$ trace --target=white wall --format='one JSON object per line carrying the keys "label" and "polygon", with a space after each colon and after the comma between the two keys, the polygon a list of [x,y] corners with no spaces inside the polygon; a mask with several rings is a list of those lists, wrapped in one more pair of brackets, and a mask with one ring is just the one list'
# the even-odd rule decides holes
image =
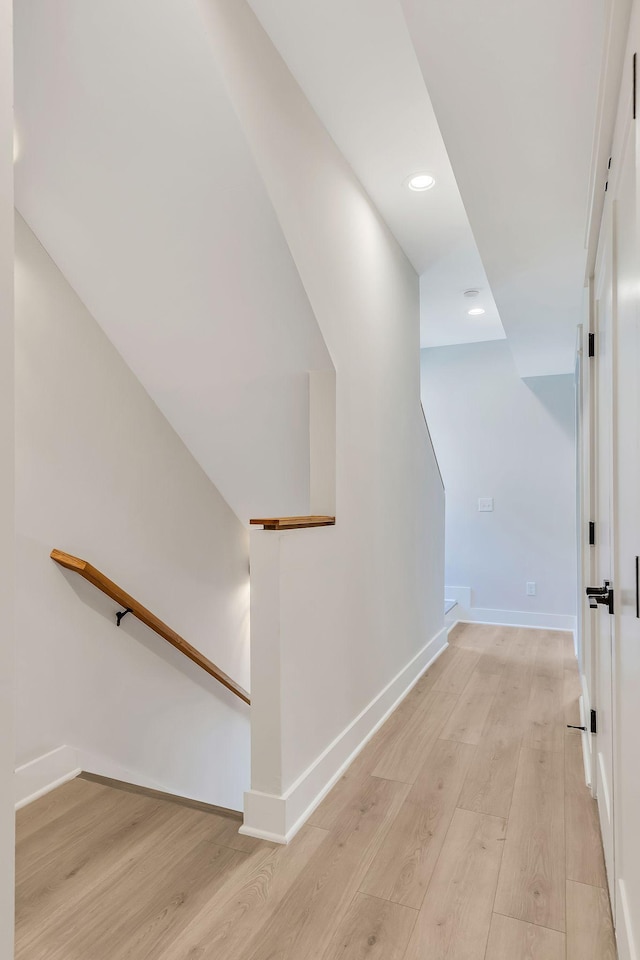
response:
{"label": "white wall", "polygon": [[264,830],[281,838],[290,834],[341,765],[424,666],[431,652],[443,644],[443,570],[444,496],[419,405],[419,279],[245,2],[234,0],[203,0],[213,49],[257,161],[336,370],[336,527],[279,533],[257,531],[252,534],[252,792],[247,799],[245,823],[257,832]]}
{"label": "white wall", "polygon": [[[422,397],[447,490],[446,529],[446,585],[470,588],[473,617],[491,619],[494,614],[520,612],[522,617],[510,621],[542,625],[571,626],[576,607],[575,515],[576,511],[575,452],[575,401],[572,375],[519,379],[507,341],[488,342],[422,350]],[[478,497],[494,497],[494,512],[480,513],[477,508]],[[535,581],[537,592],[532,598],[526,594],[526,582]]]}
{"label": "white wall", "polygon": [[310,500],[308,371],[332,368],[327,351],[282,232],[207,43],[197,0],[112,0],[98,4],[77,0],[23,0],[16,4],[16,115],[24,140],[24,152],[16,168],[16,206],[108,336],[220,492],[245,524],[253,516],[308,514]]}
{"label": "white wall", "polygon": [[48,557],[53,546],[89,560],[157,614],[243,686],[249,687],[248,612],[248,539],[244,529],[22,220],[18,217],[16,265],[17,601],[17,765],[22,765],[64,744],[74,748],[79,766],[228,807],[240,808],[249,776],[249,708],[140,623],[128,617],[118,630],[114,623],[115,604],[72,573],[64,571]]}
{"label": "white wall", "polygon": [[14,607],[13,574],[14,563],[13,438],[13,380],[14,374],[13,353],[13,125],[12,72],[12,0],[0,2],[0,610],[2,614],[0,621],[0,957],[10,960],[13,955],[14,902],[13,883],[14,870],[13,751],[13,715]]}

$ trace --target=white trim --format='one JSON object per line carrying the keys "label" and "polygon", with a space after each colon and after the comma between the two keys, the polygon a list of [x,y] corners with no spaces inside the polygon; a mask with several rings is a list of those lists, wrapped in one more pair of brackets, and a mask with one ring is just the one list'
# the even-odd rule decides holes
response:
{"label": "white trim", "polygon": [[15,808],[19,809],[34,801],[57,787],[79,775],[81,771],[78,761],[77,752],[71,747],[65,745],[51,751],[46,754],[16,768],[14,774],[14,792]]}
{"label": "white trim", "polygon": [[409,692],[422,675],[448,646],[447,637],[449,627],[444,626],[338,736],[281,796],[251,790],[245,793],[244,823],[239,832],[242,834],[285,844],[291,840],[366,744]]}
{"label": "white trim", "polygon": [[[589,693],[588,687],[584,673],[581,673],[580,678],[581,682],[582,694],[579,700],[580,710],[581,722],[586,728],[582,735],[583,759],[585,770],[585,781],[590,790],[593,797],[595,797],[596,791],[596,786],[594,780],[594,773],[592,763],[594,740],[590,733],[590,716],[591,711]],[[587,717],[589,718],[589,722],[587,724]]]}
{"label": "white trim", "polygon": [[598,802],[601,795],[604,800],[606,817],[608,822],[611,823],[611,803],[609,789],[609,785],[607,781],[606,772],[602,753],[598,751],[597,758],[599,771],[598,790]]}
{"label": "white trim", "polygon": [[[84,772],[91,773],[161,792],[178,794],[152,779],[134,772],[114,762],[107,757],[67,745],[63,745],[15,769],[14,774],[14,796],[16,809],[23,807]],[[184,796],[188,799],[202,800],[198,797],[193,798]]]}
{"label": "white trim", "polygon": [[575,637],[576,625],[576,616],[566,614],[553,614],[524,611],[514,611],[474,607],[468,608],[461,607],[458,622],[531,628],[536,629],[561,630],[573,632]]}
{"label": "white trim", "polygon": [[587,712],[584,705],[584,697],[580,696],[579,701],[580,723],[584,728],[581,732],[581,743],[582,749],[585,784],[591,791],[592,785],[590,742],[589,739],[590,735],[590,724],[586,723]]}
{"label": "white trim", "polygon": [[293,837],[293,830],[285,838],[282,833],[273,833],[266,830],[262,830],[258,828],[253,828],[250,830],[245,829],[244,825],[239,828],[238,833],[282,845],[287,844]]}
{"label": "white trim", "polygon": [[617,922],[616,935],[618,949],[620,960],[640,960],[635,943],[631,921],[631,913],[626,892],[624,880],[620,878],[618,881],[618,904],[621,908],[617,915],[622,914],[622,923]]}
{"label": "white trim", "polygon": [[472,604],[471,597],[471,587],[453,586],[445,586],[445,597],[455,600],[462,608],[470,608]]}

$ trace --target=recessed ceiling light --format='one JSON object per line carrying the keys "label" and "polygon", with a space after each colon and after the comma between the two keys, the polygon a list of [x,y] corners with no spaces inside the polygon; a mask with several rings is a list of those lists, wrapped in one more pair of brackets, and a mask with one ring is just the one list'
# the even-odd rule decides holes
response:
{"label": "recessed ceiling light", "polygon": [[425,173],[421,173],[410,176],[405,182],[409,189],[416,192],[423,192],[432,188],[435,184],[435,180],[433,176]]}
{"label": "recessed ceiling light", "polygon": [[468,315],[471,316],[479,316],[484,314],[486,309],[479,307],[468,310]]}
{"label": "recessed ceiling light", "polygon": [[474,298],[479,295],[479,290],[474,288],[471,288],[464,291],[464,296],[468,298]]}

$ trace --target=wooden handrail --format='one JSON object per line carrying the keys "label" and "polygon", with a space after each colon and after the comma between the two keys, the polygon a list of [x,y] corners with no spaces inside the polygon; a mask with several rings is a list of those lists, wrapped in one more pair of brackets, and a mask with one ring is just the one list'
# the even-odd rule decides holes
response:
{"label": "wooden handrail", "polygon": [[49,554],[53,560],[62,566],[78,574],[112,599],[123,606],[127,612],[131,612],[134,616],[168,642],[246,703],[250,704],[249,694],[217,666],[126,592],[86,561],[55,549]]}
{"label": "wooden handrail", "polygon": [[303,516],[301,517],[257,518],[249,520],[251,525],[262,525],[265,530],[283,530],[322,526],[335,525],[336,518],[331,516]]}

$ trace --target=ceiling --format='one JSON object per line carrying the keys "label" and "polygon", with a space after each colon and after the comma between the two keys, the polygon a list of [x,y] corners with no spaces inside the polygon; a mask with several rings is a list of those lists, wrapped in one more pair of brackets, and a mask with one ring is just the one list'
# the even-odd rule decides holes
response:
{"label": "ceiling", "polygon": [[[249,0],[250,4],[320,118],[378,208],[417,272],[421,275],[421,344],[427,346],[503,338],[504,333],[486,276],[398,0]],[[424,193],[411,192],[404,183],[408,176],[425,169],[436,178],[436,187]],[[471,305],[462,294],[471,287],[481,291],[473,306],[480,305],[487,311],[482,318],[471,318],[466,314]]]}
{"label": "ceiling", "polygon": [[[567,373],[573,371],[577,323],[581,320],[586,257],[585,236],[594,125],[609,0],[378,0],[249,0],[252,7],[307,96],[421,276],[423,346],[507,337],[521,376]],[[436,187],[423,194],[413,194],[402,185],[408,174],[424,169],[436,176]],[[480,323],[465,316],[468,304],[461,295],[467,286],[479,288],[487,312]]]}
{"label": "ceiling", "polygon": [[[89,4],[75,0],[21,0],[16,6],[16,110],[20,151],[16,171],[17,206],[143,383],[227,497],[223,462],[236,439],[229,434],[215,451],[207,441],[213,426],[201,414],[216,409],[215,383],[229,391],[230,356],[250,343],[247,377],[267,427],[268,413],[259,400],[270,370],[296,380],[296,395],[301,393],[300,371],[330,364],[287,246],[239,124],[227,100],[199,22],[196,4],[154,0]],[[421,345],[434,346],[506,337],[521,376],[571,372],[584,294],[585,227],[602,50],[612,0],[360,0],[248,0],[260,21],[421,277]],[[291,316],[291,352],[281,359],[252,339],[252,319],[267,311],[280,326]],[[142,317],[152,316],[166,348],[160,366],[145,355]],[[406,177],[421,170],[433,174],[437,185],[423,194],[407,190]],[[192,410],[180,402],[180,372],[194,363]],[[284,460],[302,426],[285,415]],[[184,313],[181,335],[169,335],[169,318],[177,307]],[[112,263],[111,282],[98,274],[98,263]],[[259,512],[278,512],[270,494]],[[480,290],[473,304],[462,295],[468,287]],[[471,305],[486,309],[481,318],[466,315]],[[260,452],[266,429],[249,444]],[[219,338],[228,323],[229,341]]]}
{"label": "ceiling", "polygon": [[601,68],[610,2],[606,0],[499,0],[440,2],[401,0],[423,76],[431,97],[518,369],[522,377],[573,371],[577,326],[581,319],[586,258],[585,233],[589,201],[589,184]]}

